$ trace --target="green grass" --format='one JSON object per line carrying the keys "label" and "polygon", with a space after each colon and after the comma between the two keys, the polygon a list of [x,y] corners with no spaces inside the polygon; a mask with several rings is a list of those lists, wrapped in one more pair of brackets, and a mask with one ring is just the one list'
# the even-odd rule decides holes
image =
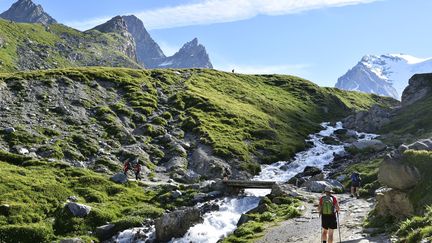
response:
{"label": "green grass", "polygon": [[399,228],[396,233],[397,236],[400,237],[399,242],[414,243],[419,242],[423,240],[432,240],[432,208],[429,207],[424,215],[420,216],[415,216],[411,218],[407,219],[399,224]]}
{"label": "green grass", "polygon": [[[0,205],[9,204],[9,212],[5,215],[0,215],[0,242],[18,242],[11,239],[19,239],[23,242],[30,242],[22,238],[12,238],[16,237],[30,237],[34,234],[35,239],[53,239],[65,236],[85,235],[96,227],[109,222],[121,221],[125,224],[130,221],[130,216],[154,218],[162,214],[163,210],[159,203],[153,199],[158,192],[145,190],[134,183],[129,183],[125,185],[118,185],[110,181],[107,176],[100,175],[84,169],[75,168],[59,163],[53,163],[47,164],[42,161],[37,165],[32,165],[31,159],[2,152],[0,160],[9,162],[0,162]],[[67,197],[77,195],[79,202],[93,207],[90,215],[85,218],[73,218],[68,211],[63,209]],[[14,235],[18,232],[31,232],[24,236]]]}

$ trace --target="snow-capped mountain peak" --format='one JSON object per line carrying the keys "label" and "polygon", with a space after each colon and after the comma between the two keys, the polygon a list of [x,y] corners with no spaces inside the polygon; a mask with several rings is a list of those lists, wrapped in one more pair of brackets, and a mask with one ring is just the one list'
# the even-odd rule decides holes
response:
{"label": "snow-capped mountain peak", "polygon": [[408,81],[411,76],[418,73],[432,72],[432,58],[420,58],[405,54],[387,54],[385,55],[365,55],[357,65],[352,68],[344,75],[338,79],[336,86],[338,88],[346,90],[354,90],[369,93],[374,93],[380,95],[392,97],[396,99],[400,99],[404,88],[408,85]]}

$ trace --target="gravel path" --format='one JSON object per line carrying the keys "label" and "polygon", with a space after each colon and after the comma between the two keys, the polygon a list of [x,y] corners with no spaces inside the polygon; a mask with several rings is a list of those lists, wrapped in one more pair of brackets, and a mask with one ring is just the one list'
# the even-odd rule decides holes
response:
{"label": "gravel path", "polygon": [[[265,236],[257,241],[260,243],[271,243],[288,242],[307,243],[320,242],[320,235],[321,231],[319,214],[317,212],[317,206],[318,200],[321,194],[305,192],[299,192],[308,200],[304,203],[303,214],[301,217],[284,221],[278,226],[266,230]],[[340,230],[342,242],[349,243],[387,243],[391,242],[387,236],[382,235],[371,237],[363,231],[362,224],[366,216],[373,208],[373,199],[359,199],[351,198],[346,194],[341,195],[336,195],[340,203],[341,210],[340,217]],[[334,243],[340,242],[339,239],[338,231],[334,232]],[[312,201],[315,203],[308,203]]]}

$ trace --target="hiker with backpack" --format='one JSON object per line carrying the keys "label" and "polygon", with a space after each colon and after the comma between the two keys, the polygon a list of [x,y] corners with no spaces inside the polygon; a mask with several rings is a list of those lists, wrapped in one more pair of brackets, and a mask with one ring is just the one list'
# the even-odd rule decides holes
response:
{"label": "hiker with backpack", "polygon": [[337,219],[340,208],[336,197],[332,195],[332,190],[329,186],[324,189],[325,195],[320,198],[318,207],[318,211],[320,214],[322,221],[322,231],[321,238],[323,243],[333,243],[333,231],[338,228],[338,223]]}
{"label": "hiker with backpack", "polygon": [[361,185],[361,178],[359,173],[357,172],[353,172],[351,176],[351,197],[355,197],[357,193],[357,199],[360,198],[359,188]]}

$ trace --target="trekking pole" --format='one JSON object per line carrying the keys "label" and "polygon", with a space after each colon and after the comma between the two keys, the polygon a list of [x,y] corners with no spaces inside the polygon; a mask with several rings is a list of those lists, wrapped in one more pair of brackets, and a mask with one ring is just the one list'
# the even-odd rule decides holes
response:
{"label": "trekking pole", "polygon": [[339,242],[341,243],[341,234],[340,229],[339,216],[339,212],[337,212],[337,222],[338,226],[339,238]]}

